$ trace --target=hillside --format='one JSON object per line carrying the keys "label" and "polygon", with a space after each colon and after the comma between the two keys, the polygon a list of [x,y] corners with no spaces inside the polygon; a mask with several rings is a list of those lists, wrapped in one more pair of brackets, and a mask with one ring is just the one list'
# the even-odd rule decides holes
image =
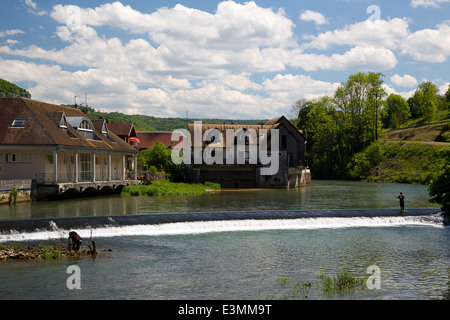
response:
{"label": "hillside", "polygon": [[21,88],[14,84],[3,79],[0,79],[0,97],[22,97],[30,99],[31,98],[31,94],[27,91],[25,89]]}
{"label": "hillside", "polygon": [[[379,160],[377,164],[371,167],[369,175],[363,180],[383,182],[412,183],[427,184],[434,179],[441,169],[444,159],[441,150],[450,146],[450,142],[444,142],[450,131],[450,119],[437,122],[433,122],[428,124],[413,124],[409,127],[399,129],[391,130],[385,133],[384,137],[378,142],[377,149]],[[370,158],[369,151],[365,151],[365,155]]]}

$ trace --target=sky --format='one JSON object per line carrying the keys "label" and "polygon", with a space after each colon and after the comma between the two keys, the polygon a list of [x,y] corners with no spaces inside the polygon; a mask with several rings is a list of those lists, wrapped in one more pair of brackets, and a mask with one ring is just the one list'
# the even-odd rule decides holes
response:
{"label": "sky", "polygon": [[58,104],[86,103],[97,110],[166,117],[242,119],[265,119],[292,115],[292,105],[299,99],[314,99],[333,94],[341,82],[345,82],[351,74],[370,71],[382,73],[386,92],[399,94],[406,98],[410,97],[422,81],[433,81],[445,94],[450,83],[450,0],[410,0],[388,1],[364,0],[320,0],[316,1],[290,0],[271,1],[161,0],[102,1],[96,0],[0,0],[0,77],[28,90],[35,100]]}

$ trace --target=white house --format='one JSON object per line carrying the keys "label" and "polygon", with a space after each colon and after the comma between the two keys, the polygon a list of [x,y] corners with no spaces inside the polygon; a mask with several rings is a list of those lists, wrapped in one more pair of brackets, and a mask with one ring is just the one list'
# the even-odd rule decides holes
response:
{"label": "white house", "polygon": [[137,162],[138,150],[109,131],[104,120],[92,120],[80,110],[36,101],[22,98],[0,98],[0,188],[6,189],[17,181],[20,186],[28,181],[36,188],[53,185],[59,194],[72,190],[83,191],[89,188],[99,190],[105,188],[113,189],[122,185],[137,183]]}

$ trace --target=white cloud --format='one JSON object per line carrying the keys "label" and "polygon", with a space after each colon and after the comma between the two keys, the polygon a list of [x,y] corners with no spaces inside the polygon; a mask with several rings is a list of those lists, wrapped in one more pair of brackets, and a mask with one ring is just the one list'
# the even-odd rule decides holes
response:
{"label": "white cloud", "polygon": [[35,10],[37,10],[37,6],[36,3],[35,3],[31,0],[25,0],[25,4],[34,9]]}
{"label": "white cloud", "polygon": [[395,67],[398,62],[394,53],[390,50],[382,47],[372,46],[357,46],[341,54],[333,54],[329,56],[321,54],[311,54],[299,53],[296,55],[287,56],[287,63],[293,66],[300,67],[306,71],[327,70],[348,70],[371,71],[381,71],[390,69]]}
{"label": "white cloud", "polygon": [[[88,93],[90,105],[104,110],[146,114],[163,117],[188,115],[200,117],[269,118],[288,113],[292,104],[300,98],[310,99],[333,94],[339,84],[317,80],[305,74],[290,74],[294,68],[302,68],[305,72],[322,70],[363,71],[381,71],[393,69],[398,63],[396,53],[407,54],[417,60],[445,61],[447,55],[447,25],[441,25],[432,30],[428,29],[411,33],[409,29],[410,20],[397,18],[380,21],[378,30],[364,21],[304,38],[303,46],[294,35],[294,24],[281,9],[277,11],[260,7],[254,2],[237,3],[233,1],[220,1],[215,12],[210,13],[178,4],[172,8],[161,8],[149,13],[141,12],[117,1],[90,8],[79,8],[80,16],[78,28],[71,28],[76,11],[73,6],[55,5],[50,16],[60,24],[54,32],[54,37],[62,46],[54,49],[36,45],[18,45],[13,40],[0,43],[0,54],[25,57],[26,61],[0,59],[0,76],[12,81],[28,81],[37,84],[28,89],[36,99],[56,103],[71,103],[75,94]],[[313,21],[318,25],[326,22],[325,16],[307,9],[299,18],[305,21]],[[393,85],[409,87],[416,80],[408,75],[391,77]],[[116,27],[129,34],[127,40],[102,34],[103,30],[113,31]],[[0,31],[0,38],[25,32],[19,30]],[[37,10],[37,5],[30,0],[30,9]],[[424,43],[431,45],[432,49],[424,48]],[[389,90],[396,91],[386,85]]]}
{"label": "white cloud", "polygon": [[450,53],[450,23],[444,23],[437,26],[437,29],[428,29],[420,30],[409,35],[402,41],[402,54],[408,54],[416,60],[437,63],[445,62]]}
{"label": "white cloud", "polygon": [[396,74],[390,78],[391,82],[395,84],[396,86],[405,87],[414,87],[418,85],[418,81],[413,77],[407,74],[403,75],[405,76],[400,76],[397,74]]}
{"label": "white cloud", "polygon": [[9,36],[13,36],[17,34],[24,34],[25,32],[19,29],[11,29],[13,30],[0,31],[0,38],[3,37]]}
{"label": "white cloud", "polygon": [[25,0],[25,3],[29,8],[28,12],[33,14],[41,16],[44,15],[48,14],[48,12],[43,10],[39,11],[38,10],[37,4],[31,0]]}
{"label": "white cloud", "polygon": [[410,5],[414,8],[422,6],[425,7],[432,7],[439,8],[440,6],[440,4],[450,2],[450,0],[411,0],[411,1]]}
{"label": "white cloud", "polygon": [[303,21],[312,21],[316,23],[318,25],[328,24],[329,23],[328,19],[326,19],[324,15],[318,12],[317,12],[310,10],[306,10],[300,15],[299,19]]}
{"label": "white cloud", "polygon": [[450,82],[446,82],[446,83],[439,87],[439,94],[443,96],[447,93],[446,92],[450,89]]}
{"label": "white cloud", "polygon": [[407,19],[394,18],[390,20],[381,20],[377,21],[377,28],[367,21],[359,22],[337,30],[324,32],[315,37],[310,37],[311,41],[304,46],[304,48],[312,48],[322,50],[327,49],[332,45],[368,46],[381,46],[387,48],[393,49],[397,48],[405,37],[409,34],[408,27],[409,24]]}

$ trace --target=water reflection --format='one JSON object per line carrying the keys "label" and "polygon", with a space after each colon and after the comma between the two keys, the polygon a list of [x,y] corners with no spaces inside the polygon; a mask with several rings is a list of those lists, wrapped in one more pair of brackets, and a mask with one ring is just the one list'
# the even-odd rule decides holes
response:
{"label": "water reflection", "polygon": [[269,210],[338,209],[398,208],[398,201],[393,197],[401,191],[406,195],[406,208],[421,208],[432,207],[428,200],[428,194],[427,187],[418,185],[386,184],[340,181],[314,181],[311,186],[297,189],[252,189],[228,190],[196,196],[123,197],[119,196],[108,196],[49,202],[21,203],[12,206],[4,205],[0,207],[0,220],[7,220],[64,217],[123,215],[167,213],[241,211]]}

